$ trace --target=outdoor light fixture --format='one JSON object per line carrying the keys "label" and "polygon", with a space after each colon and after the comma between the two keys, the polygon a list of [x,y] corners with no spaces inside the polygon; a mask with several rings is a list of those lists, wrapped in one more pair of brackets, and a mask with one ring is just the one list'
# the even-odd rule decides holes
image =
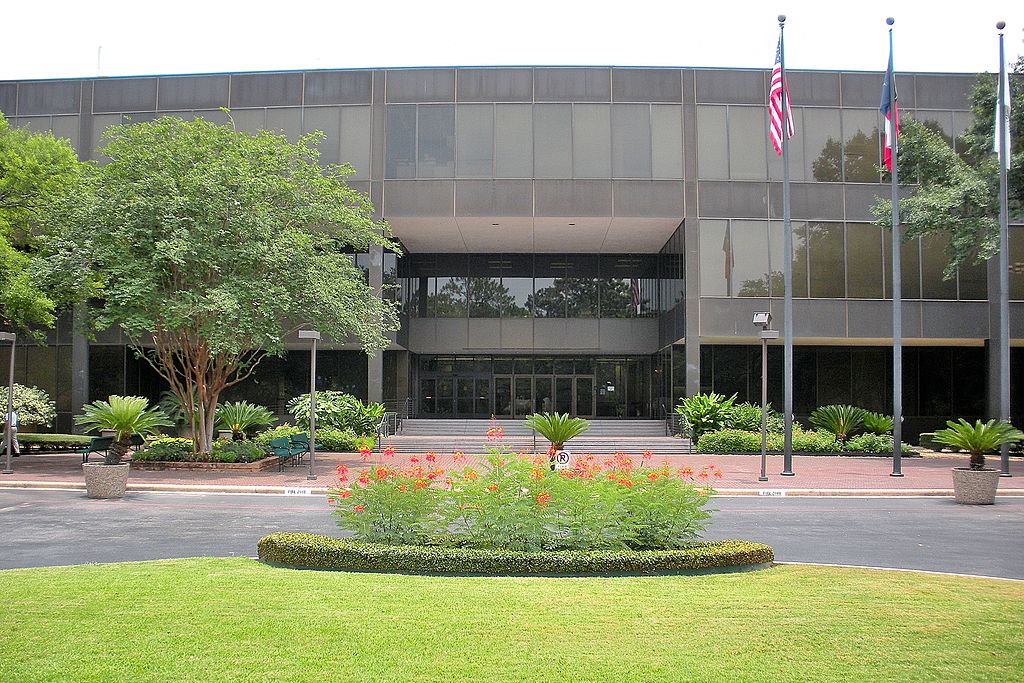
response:
{"label": "outdoor light fixture", "polygon": [[767,339],[778,339],[779,331],[769,329],[771,324],[772,316],[770,312],[753,312],[752,324],[762,327],[759,335],[762,346],[762,385],[761,408],[761,471],[758,481],[765,482],[769,480],[766,473],[767,453]]}
{"label": "outdoor light fixture", "polygon": [[315,448],[315,429],[316,417],[315,413],[316,407],[315,389],[316,381],[316,360],[317,342],[321,337],[320,331],[315,330],[298,330],[298,339],[310,339],[312,344],[311,353],[310,398],[310,409],[309,428],[310,432],[309,443],[309,472],[307,476],[308,481],[318,479],[314,472]]}
{"label": "outdoor light fixture", "polygon": [[[0,340],[11,342],[11,349],[9,367],[8,396],[7,399],[7,410],[5,414],[5,421],[12,415],[13,411],[14,374],[15,362],[16,334],[11,332],[0,332]],[[4,474],[13,474],[12,463],[12,442],[13,430],[9,427],[6,431],[6,465],[2,472]]]}

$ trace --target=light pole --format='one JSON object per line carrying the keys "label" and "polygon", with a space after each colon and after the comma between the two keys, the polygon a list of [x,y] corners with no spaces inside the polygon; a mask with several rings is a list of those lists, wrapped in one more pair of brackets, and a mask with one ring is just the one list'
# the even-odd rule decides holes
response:
{"label": "light pole", "polygon": [[[14,370],[15,364],[16,334],[11,332],[0,332],[0,340],[6,341],[10,341],[11,345],[8,388],[7,408],[5,415],[5,421],[11,418],[13,413]],[[12,447],[13,427],[9,424],[5,434],[6,446],[6,465],[2,472],[4,474],[13,474],[12,463]]]}
{"label": "light pole", "polygon": [[316,403],[315,393],[316,383],[316,364],[317,342],[321,337],[319,331],[313,330],[299,330],[298,335],[299,339],[310,339],[312,344],[311,353],[310,398],[310,403],[309,426],[310,431],[309,444],[309,471],[307,476],[307,480],[316,480],[317,476],[314,472],[315,449]]}
{"label": "light pole", "polygon": [[761,327],[760,335],[762,350],[761,423],[761,470],[758,481],[763,482],[769,481],[766,472],[767,450],[767,340],[779,338],[779,331],[769,329],[772,317],[771,312],[754,312],[752,323]]}

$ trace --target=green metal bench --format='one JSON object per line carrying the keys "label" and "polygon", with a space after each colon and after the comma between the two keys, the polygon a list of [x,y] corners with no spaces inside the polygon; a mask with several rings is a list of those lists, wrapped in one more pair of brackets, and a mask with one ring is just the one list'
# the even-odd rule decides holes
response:
{"label": "green metal bench", "polygon": [[94,453],[101,454],[105,456],[107,452],[113,444],[114,437],[92,437],[88,445],[79,448],[74,451],[82,456],[82,462],[87,463],[91,454]]}
{"label": "green metal bench", "polygon": [[285,464],[289,461],[296,465],[296,457],[299,452],[288,437],[281,437],[270,440],[269,449],[271,453],[279,458],[279,471],[283,471]]}

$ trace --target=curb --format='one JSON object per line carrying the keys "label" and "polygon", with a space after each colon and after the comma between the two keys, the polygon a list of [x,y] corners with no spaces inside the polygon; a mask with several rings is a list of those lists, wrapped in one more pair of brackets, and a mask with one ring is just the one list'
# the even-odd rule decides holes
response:
{"label": "curb", "polygon": [[[715,495],[725,496],[782,497],[953,497],[953,489],[838,489],[830,488],[774,489],[723,488],[715,490]],[[126,490],[136,492],[178,492],[293,495],[326,495],[331,487],[318,484],[307,486],[299,484],[290,486],[274,485],[240,485],[186,484],[129,482]],[[72,490],[85,491],[85,484],[80,481],[36,481],[20,480],[6,481],[0,480],[0,489]],[[1024,497],[1024,488],[999,488],[998,497]]]}

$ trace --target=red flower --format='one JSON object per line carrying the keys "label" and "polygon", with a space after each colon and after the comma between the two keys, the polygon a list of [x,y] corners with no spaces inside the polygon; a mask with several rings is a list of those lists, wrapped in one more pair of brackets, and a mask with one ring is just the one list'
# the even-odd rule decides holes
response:
{"label": "red flower", "polygon": [[341,464],[337,466],[336,471],[338,474],[343,476],[347,474],[348,472],[348,468],[343,464]]}
{"label": "red flower", "polygon": [[708,472],[703,470],[698,474],[699,479],[700,478],[705,479],[708,477]]}
{"label": "red flower", "polygon": [[453,459],[455,462],[459,462],[465,459],[465,456],[463,452],[457,450],[453,452]]}
{"label": "red flower", "polygon": [[723,475],[721,470],[715,470],[713,476],[714,476],[718,478],[721,478]]}
{"label": "red flower", "polygon": [[617,482],[621,485],[626,487],[627,488],[632,488],[633,484],[632,480],[626,479],[621,479]]}
{"label": "red flower", "polygon": [[380,481],[387,478],[388,474],[388,469],[382,466],[377,468],[375,472],[375,476],[378,481]]}
{"label": "red flower", "polygon": [[369,477],[365,474],[364,474],[357,479],[358,483],[364,486],[369,484]]}
{"label": "red flower", "polygon": [[417,456],[413,455],[412,457],[411,455],[410,462],[413,463],[417,463],[419,462],[419,458]]}
{"label": "red flower", "polygon": [[543,508],[550,502],[551,498],[550,494],[546,492],[539,492],[536,497],[536,502],[538,506]]}
{"label": "red flower", "polygon": [[358,504],[353,507],[354,512],[358,512],[357,513],[361,512],[365,509],[365,505],[361,504]]}
{"label": "red flower", "polygon": [[467,469],[463,476],[467,480],[474,481],[478,479],[478,475],[476,471],[472,469]]}
{"label": "red flower", "polygon": [[383,449],[383,455],[387,457],[391,457],[395,456],[396,451],[393,447],[389,446]]}
{"label": "red flower", "polygon": [[432,463],[436,461],[436,454],[433,452],[427,452],[425,455],[425,460],[430,463]]}
{"label": "red flower", "polygon": [[398,487],[399,492],[400,491],[403,492],[407,491],[407,485],[403,484]]}
{"label": "red flower", "polygon": [[492,492],[496,492],[498,491],[498,487],[496,484],[492,484],[487,487],[488,491]]}
{"label": "red flower", "polygon": [[359,452],[364,462],[368,459],[371,454],[371,450],[365,446],[360,448]]}
{"label": "red flower", "polygon": [[681,469],[679,473],[681,477],[690,477],[693,475],[693,471],[691,467],[686,467]]}
{"label": "red flower", "polygon": [[351,491],[347,490],[341,490],[339,494],[340,498],[345,499],[351,497]]}
{"label": "red flower", "polygon": [[652,457],[652,453],[650,450],[646,450],[642,452],[642,457],[645,461],[646,460],[650,459]]}

